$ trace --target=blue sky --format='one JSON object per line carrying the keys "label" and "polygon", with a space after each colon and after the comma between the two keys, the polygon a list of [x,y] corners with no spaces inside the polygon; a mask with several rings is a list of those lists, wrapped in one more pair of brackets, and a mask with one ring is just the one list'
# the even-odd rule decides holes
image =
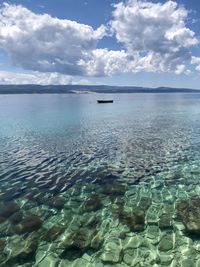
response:
{"label": "blue sky", "polygon": [[123,1],[119,0],[59,0],[55,1],[39,0],[16,0],[6,2],[6,5],[1,4],[0,19],[0,83],[18,83],[65,84],[69,83],[90,84],[126,85],[156,87],[160,86],[181,87],[200,88],[200,6],[196,0],[159,1],[155,0],[148,1],[136,0]]}

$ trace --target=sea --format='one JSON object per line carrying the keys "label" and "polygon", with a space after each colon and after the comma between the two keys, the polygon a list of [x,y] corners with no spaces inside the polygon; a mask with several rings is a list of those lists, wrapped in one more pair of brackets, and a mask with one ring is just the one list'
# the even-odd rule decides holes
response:
{"label": "sea", "polygon": [[[124,267],[133,266],[140,267],[159,266],[184,267],[200,267],[200,94],[183,93],[100,94],[92,93],[90,94],[46,94],[0,95],[0,266],[43,267]],[[98,99],[113,99],[114,103],[104,104],[97,104]]]}

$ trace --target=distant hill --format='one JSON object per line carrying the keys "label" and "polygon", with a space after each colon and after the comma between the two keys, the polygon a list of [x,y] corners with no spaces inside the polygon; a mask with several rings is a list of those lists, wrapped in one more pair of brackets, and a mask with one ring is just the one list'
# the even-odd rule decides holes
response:
{"label": "distant hill", "polygon": [[163,87],[153,88],[138,87],[124,86],[125,87],[119,86],[96,85],[48,85],[44,86],[40,85],[32,85],[28,84],[30,85],[0,85],[0,94],[57,94],[80,93],[200,93],[200,89],[174,88]]}

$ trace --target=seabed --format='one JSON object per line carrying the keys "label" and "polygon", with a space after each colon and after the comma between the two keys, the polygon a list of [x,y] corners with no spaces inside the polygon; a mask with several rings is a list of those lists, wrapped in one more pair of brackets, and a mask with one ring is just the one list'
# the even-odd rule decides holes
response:
{"label": "seabed", "polygon": [[157,266],[186,267],[200,267],[200,188],[198,184],[200,169],[194,162],[191,166],[186,165],[174,170],[157,172],[157,175],[148,175],[142,182],[135,184],[124,184],[118,175],[108,174],[92,183],[87,185],[79,183],[59,194],[50,194],[40,189],[33,189],[28,193],[12,200],[12,194],[5,192],[1,195],[2,199],[0,213],[0,266],[7,266],[27,267],[31,266],[44,267],[50,266],[55,267],[97,267],[110,266],[123,267],[134,266],[138,267]]}

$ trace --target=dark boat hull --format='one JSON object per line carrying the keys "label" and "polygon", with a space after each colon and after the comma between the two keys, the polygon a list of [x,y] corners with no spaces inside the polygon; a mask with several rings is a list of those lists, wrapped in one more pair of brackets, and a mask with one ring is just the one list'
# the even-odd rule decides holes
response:
{"label": "dark boat hull", "polygon": [[97,103],[101,104],[104,103],[113,103],[115,101],[111,100],[97,100]]}

